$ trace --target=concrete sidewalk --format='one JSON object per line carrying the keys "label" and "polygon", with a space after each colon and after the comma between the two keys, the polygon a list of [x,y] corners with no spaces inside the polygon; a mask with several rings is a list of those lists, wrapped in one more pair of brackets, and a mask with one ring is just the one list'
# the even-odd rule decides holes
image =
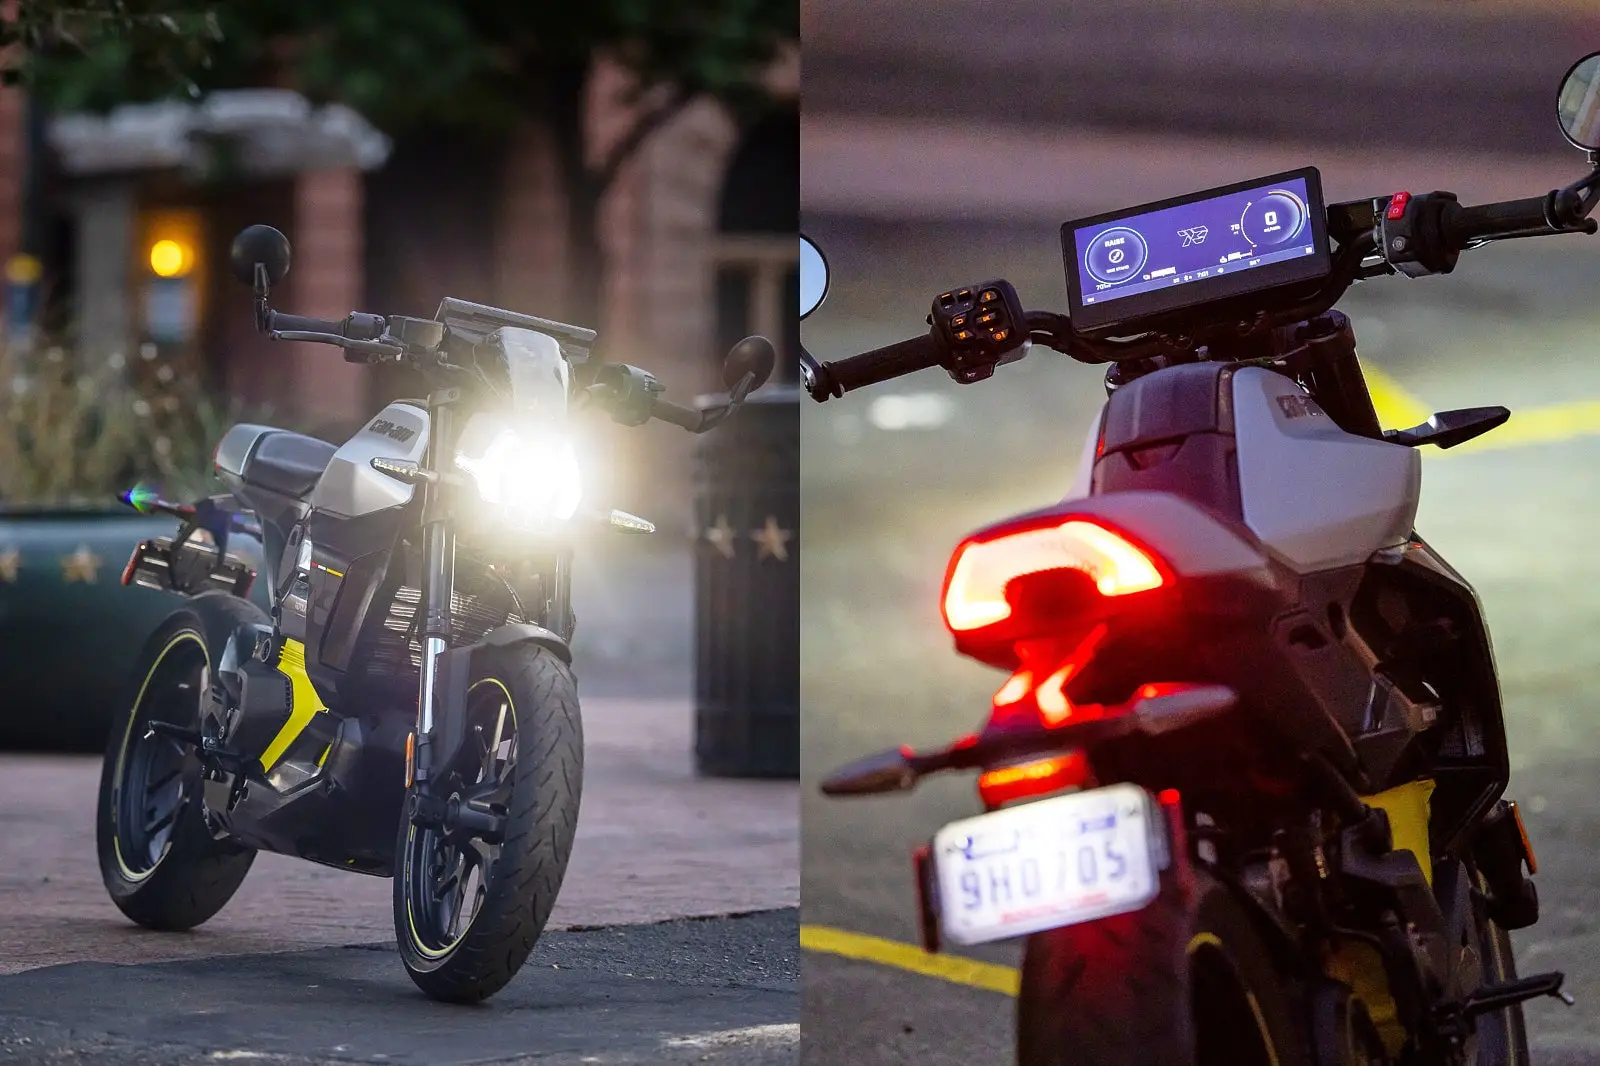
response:
{"label": "concrete sidewalk", "polygon": [[[798,906],[798,786],[792,782],[704,780],[693,775],[692,708],[686,699],[592,699],[585,699],[586,777],[577,844],[550,928],[592,927]],[[128,923],[106,897],[95,858],[94,809],[100,762],[96,757],[0,755],[0,953],[0,975],[68,962],[136,963],[392,941],[391,883],[263,853],[234,900],[214,919],[191,934],[152,934]]]}

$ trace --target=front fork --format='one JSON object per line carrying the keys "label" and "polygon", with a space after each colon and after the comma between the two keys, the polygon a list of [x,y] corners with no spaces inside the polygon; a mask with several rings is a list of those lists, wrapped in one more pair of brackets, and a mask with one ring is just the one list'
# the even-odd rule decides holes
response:
{"label": "front fork", "polygon": [[[420,486],[423,493],[423,550],[420,613],[423,621],[420,635],[421,655],[416,724],[412,749],[408,753],[407,788],[414,787],[417,799],[412,818],[430,813],[424,809],[431,805],[437,719],[441,713],[459,713],[460,709],[442,706],[440,681],[452,633],[452,607],[456,547],[455,532],[445,497],[446,486],[441,479]],[[424,463],[427,469],[438,471],[454,442],[454,407],[459,389],[436,390],[429,400],[430,428]]]}

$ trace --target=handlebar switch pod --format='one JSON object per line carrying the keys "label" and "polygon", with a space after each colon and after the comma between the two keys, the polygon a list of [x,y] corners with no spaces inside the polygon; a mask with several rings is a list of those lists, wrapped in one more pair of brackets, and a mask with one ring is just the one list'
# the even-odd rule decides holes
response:
{"label": "handlebar switch pod", "polygon": [[435,351],[443,344],[445,332],[444,324],[434,319],[426,319],[404,316],[393,316],[387,320],[387,328],[390,334],[408,348]]}
{"label": "handlebar switch pod", "polygon": [[1381,205],[1375,233],[1376,242],[1384,258],[1399,272],[1413,278],[1453,272],[1459,253],[1445,237],[1442,220],[1444,212],[1457,202],[1456,195],[1446,192],[1436,192],[1414,196],[1407,192],[1397,192]]}
{"label": "handlebar switch pod", "polygon": [[608,364],[600,368],[591,387],[599,391],[597,395],[609,410],[614,423],[629,427],[642,426],[652,418],[656,399],[665,389],[650,372],[625,364]]}
{"label": "handlebar switch pod", "polygon": [[996,366],[1020,358],[1025,351],[1026,334],[1024,312],[1015,288],[1005,280],[999,279],[943,293],[934,299],[929,320],[940,336],[949,354],[946,368],[953,380],[966,385],[990,377]]}

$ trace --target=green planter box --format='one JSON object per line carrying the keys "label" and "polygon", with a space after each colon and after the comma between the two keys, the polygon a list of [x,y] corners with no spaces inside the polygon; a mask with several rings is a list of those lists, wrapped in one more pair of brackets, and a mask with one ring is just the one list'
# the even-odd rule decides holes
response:
{"label": "green planter box", "polygon": [[[0,749],[100,750],[117,702],[123,698],[137,654],[152,632],[183,599],[175,594],[121,585],[121,574],[135,546],[144,539],[175,533],[178,523],[171,518],[144,516],[122,509],[101,511],[0,511],[0,712]],[[252,539],[236,536],[229,549],[259,567],[259,547]],[[265,580],[258,579],[251,598],[265,605]]]}

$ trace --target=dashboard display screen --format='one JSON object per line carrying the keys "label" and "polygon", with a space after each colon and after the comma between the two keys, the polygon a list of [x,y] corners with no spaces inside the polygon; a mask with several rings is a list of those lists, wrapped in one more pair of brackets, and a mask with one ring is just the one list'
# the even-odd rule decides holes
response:
{"label": "dashboard display screen", "polygon": [[1248,292],[1324,277],[1330,270],[1330,257],[1319,174],[1313,167],[1066,224],[1062,232],[1073,323],[1078,330],[1095,329]]}

